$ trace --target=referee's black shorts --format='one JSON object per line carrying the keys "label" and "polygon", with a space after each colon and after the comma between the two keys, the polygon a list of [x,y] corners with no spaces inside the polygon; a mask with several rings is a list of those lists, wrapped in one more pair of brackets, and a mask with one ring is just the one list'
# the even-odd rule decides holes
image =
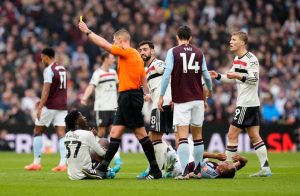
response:
{"label": "referee's black shorts", "polygon": [[127,127],[128,128],[133,129],[141,127],[145,126],[144,125],[144,121],[142,113],[142,110],[144,102],[143,94],[141,90],[130,90],[126,91],[120,92],[118,100],[118,108],[116,112],[114,120],[113,125],[122,125]]}

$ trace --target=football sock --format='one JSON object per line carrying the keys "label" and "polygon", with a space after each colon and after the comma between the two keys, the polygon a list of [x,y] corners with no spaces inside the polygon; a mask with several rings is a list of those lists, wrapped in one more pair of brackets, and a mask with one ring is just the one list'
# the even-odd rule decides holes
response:
{"label": "football sock", "polygon": [[114,156],[114,159],[120,159],[120,148],[118,148],[118,150]]}
{"label": "football sock", "polygon": [[105,172],[107,171],[107,167],[108,167],[111,161],[118,150],[120,145],[121,139],[114,138],[110,138],[110,142],[108,148],[108,149],[101,164],[98,165],[96,169],[100,169],[98,170]]}
{"label": "football sock", "polygon": [[167,146],[166,144],[161,141],[163,140],[157,140],[152,143],[154,148],[154,151],[157,163],[160,169],[160,170],[164,169],[166,161]]}
{"label": "football sock", "polygon": [[227,147],[226,145],[226,149],[225,153],[227,158],[226,157],[226,161],[233,162],[232,156],[233,157],[235,154],[236,156],[238,145],[237,143],[228,143]]}
{"label": "football sock", "polygon": [[[120,159],[120,147],[114,156],[114,160]],[[107,137],[107,138],[110,143],[110,136]]]}
{"label": "football sock", "polygon": [[59,165],[62,166],[62,165],[66,165],[66,148],[64,143],[65,139],[66,138],[62,137],[59,139],[59,146],[60,156],[60,160]]}
{"label": "football sock", "polygon": [[187,138],[180,138],[179,140],[177,152],[178,153],[179,161],[181,165],[183,173],[186,169],[188,165],[189,161],[189,154],[190,154],[189,150],[189,146]]}
{"label": "football sock", "polygon": [[40,164],[41,160],[42,147],[43,145],[42,139],[42,135],[35,135],[33,141],[33,146],[34,158],[34,162],[32,163],[36,164]]}
{"label": "football sock", "polygon": [[160,171],[160,170],[157,163],[154,152],[154,149],[152,144],[148,136],[145,137],[139,140],[140,144],[141,144],[145,154],[148,160],[150,167],[150,173],[151,171],[155,173]]}
{"label": "football sock", "polygon": [[258,142],[254,144],[253,143],[255,151],[260,162],[261,169],[262,168],[267,168],[265,167],[269,168],[269,166],[267,154],[267,150],[265,145],[263,141],[259,141],[261,142]]}
{"label": "football sock", "polygon": [[195,167],[197,167],[199,163],[201,163],[203,160],[204,148],[204,144],[202,139],[198,139],[200,140],[194,140],[194,159]]}

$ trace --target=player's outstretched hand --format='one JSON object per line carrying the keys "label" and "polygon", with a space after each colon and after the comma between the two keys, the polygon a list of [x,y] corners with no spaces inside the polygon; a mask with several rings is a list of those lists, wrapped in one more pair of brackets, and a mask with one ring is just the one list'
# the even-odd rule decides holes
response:
{"label": "player's outstretched hand", "polygon": [[209,72],[209,73],[212,78],[216,78],[218,75],[218,73],[216,71],[212,70],[210,71]]}

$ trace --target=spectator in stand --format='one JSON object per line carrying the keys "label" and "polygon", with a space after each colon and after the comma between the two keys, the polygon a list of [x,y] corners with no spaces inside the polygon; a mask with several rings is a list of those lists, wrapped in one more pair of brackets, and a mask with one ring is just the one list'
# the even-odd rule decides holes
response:
{"label": "spectator in stand", "polygon": [[[246,31],[249,35],[249,46],[258,58],[262,72],[260,79],[260,93],[264,95],[272,92],[275,102],[283,99],[276,97],[283,91],[285,98],[289,97],[292,90],[300,85],[299,79],[292,83],[288,81],[296,79],[299,72],[300,62],[300,41],[300,11],[298,1],[285,1],[281,0],[273,1],[244,1],[240,3],[236,1],[218,1],[214,0],[202,1],[185,1],[179,5],[176,1],[147,1],[143,0],[111,1],[95,1],[89,0],[85,2],[68,0],[62,1],[17,1],[13,3],[8,0],[1,0],[0,5],[0,76],[0,95],[9,90],[7,84],[12,83],[15,88],[11,89],[12,94],[17,94],[19,101],[24,95],[25,89],[33,89],[37,96],[41,96],[42,68],[39,58],[41,50],[47,45],[53,46],[56,50],[59,64],[68,65],[68,61],[77,54],[77,49],[86,54],[83,61],[75,61],[72,66],[83,66],[83,69],[74,69],[71,76],[73,87],[70,91],[71,94],[78,94],[80,81],[84,78],[88,81],[93,71],[93,65],[103,63],[98,60],[101,53],[99,48],[87,41],[86,36],[82,35],[77,28],[78,16],[83,15],[87,17],[88,25],[95,32],[102,35],[106,39],[112,41],[112,33],[126,25],[133,39],[131,44],[135,45],[145,38],[152,39],[159,59],[165,59],[167,50],[177,43],[173,33],[179,24],[187,23],[192,29],[193,35],[193,44],[201,46],[206,54],[207,65],[209,70],[213,69],[222,72],[228,70],[233,59],[230,53],[226,51],[231,31],[236,30]],[[220,114],[231,113],[232,101],[236,99],[236,88],[227,88],[220,83],[216,83],[216,88],[221,87],[221,97],[210,97],[210,121],[227,121],[227,118],[220,118]],[[292,102],[297,111],[295,122],[299,121],[299,101]],[[9,110],[0,109],[0,121],[3,122],[3,117],[8,115]],[[78,100],[70,99],[68,107],[76,106]],[[230,99],[228,107],[220,107]],[[299,100],[299,89],[297,93],[296,100]],[[283,108],[278,108],[281,113]],[[280,122],[285,122],[283,118]]]}

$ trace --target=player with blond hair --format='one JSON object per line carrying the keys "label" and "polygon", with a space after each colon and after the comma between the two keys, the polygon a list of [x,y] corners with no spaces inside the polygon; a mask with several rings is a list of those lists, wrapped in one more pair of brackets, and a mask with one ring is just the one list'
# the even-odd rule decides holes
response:
{"label": "player with blond hair", "polygon": [[229,128],[228,137],[228,143],[226,149],[227,160],[232,162],[232,157],[237,153],[238,143],[238,134],[244,129],[246,130],[253,145],[258,158],[260,162],[261,170],[249,176],[254,177],[264,177],[271,176],[271,170],[270,170],[266,147],[259,133],[260,125],[260,102],[258,94],[259,80],[259,62],[255,55],[247,50],[248,37],[246,33],[239,31],[232,33],[230,44],[230,51],[237,55],[234,59],[232,68],[225,74],[221,74],[214,71],[210,71],[211,77],[224,82],[231,83],[235,82],[237,85],[237,100],[235,113],[231,124]]}

